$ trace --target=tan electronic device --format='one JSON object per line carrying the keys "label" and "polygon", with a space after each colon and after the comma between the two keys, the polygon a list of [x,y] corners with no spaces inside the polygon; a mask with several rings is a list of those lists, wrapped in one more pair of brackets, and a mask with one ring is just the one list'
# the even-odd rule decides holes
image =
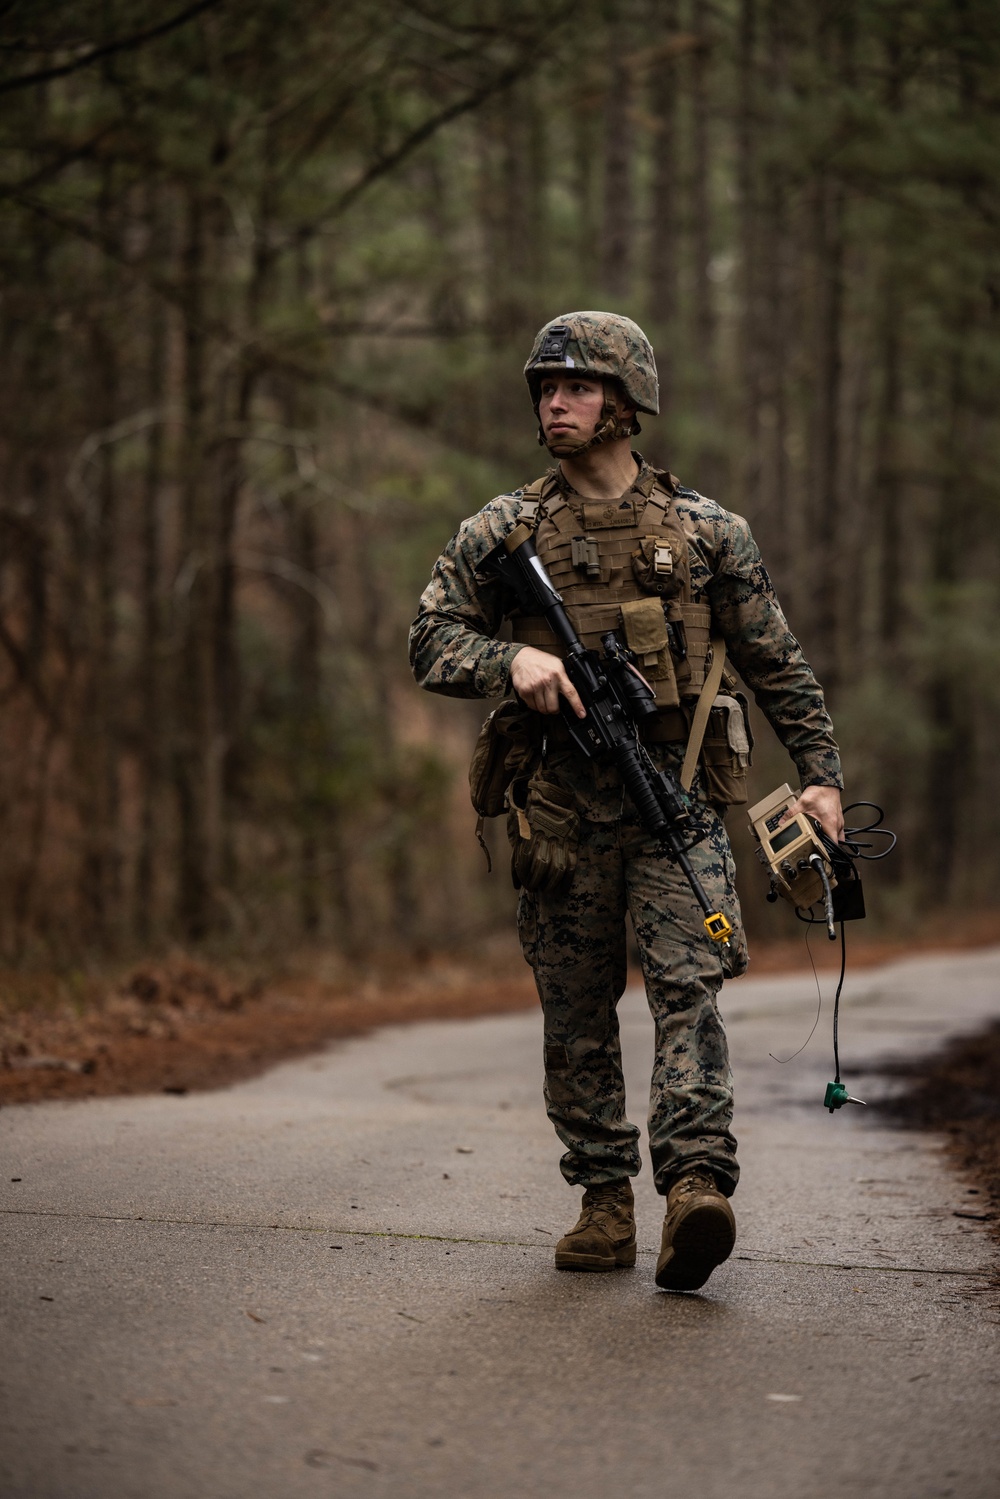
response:
{"label": "tan electronic device", "polygon": [[[797,799],[797,795],[786,783],[748,810],[751,827],[758,844],[757,855],[769,871],[773,891],[804,911],[821,901],[836,883],[830,860],[809,818],[800,812],[789,820],[783,821],[788,810]],[[821,867],[828,883],[825,888]]]}

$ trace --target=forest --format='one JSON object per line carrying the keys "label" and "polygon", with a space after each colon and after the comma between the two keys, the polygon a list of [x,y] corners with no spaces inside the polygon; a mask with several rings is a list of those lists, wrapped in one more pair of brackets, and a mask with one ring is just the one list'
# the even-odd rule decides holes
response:
{"label": "forest", "polygon": [[[10,0],[0,13],[0,963],[63,965],[165,950],[274,952],[321,943],[345,952],[467,947],[507,918],[513,897],[503,869],[489,877],[473,834],[465,768],[486,705],[435,699],[416,690],[406,662],[406,632],[434,558],[465,515],[546,469],[521,371],[538,325],[576,307],[610,308],[637,319],[657,349],[663,414],[644,422],[642,453],[749,520],[794,629],[825,686],[844,756],[848,797],[878,800],[901,841],[869,904],[882,925],[910,931],[934,912],[990,907],[1000,867],[1000,801],[991,782],[1000,741],[1000,6],[985,0],[502,0],[174,1]],[[763,796],[792,769],[762,724],[751,788]],[[748,867],[748,917],[754,930],[775,922]]]}

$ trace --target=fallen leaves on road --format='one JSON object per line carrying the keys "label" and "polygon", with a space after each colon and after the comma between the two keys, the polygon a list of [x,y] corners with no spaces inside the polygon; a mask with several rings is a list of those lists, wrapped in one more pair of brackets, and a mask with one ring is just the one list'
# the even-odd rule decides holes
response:
{"label": "fallen leaves on road", "polygon": [[278,1061],[321,1049],[329,1041],[362,1034],[378,1025],[428,1019],[449,1019],[529,1008],[537,1003],[533,983],[518,954],[490,966],[490,977],[474,962],[442,957],[417,966],[347,969],[342,962],[336,978],[327,980],[308,972],[237,980],[218,967],[180,954],[156,963],[142,963],[115,981],[88,980],[84,989],[64,987],[51,974],[37,995],[26,979],[0,988],[0,1103],[160,1091],[180,1097],[191,1091],[222,1086],[259,1072]]}

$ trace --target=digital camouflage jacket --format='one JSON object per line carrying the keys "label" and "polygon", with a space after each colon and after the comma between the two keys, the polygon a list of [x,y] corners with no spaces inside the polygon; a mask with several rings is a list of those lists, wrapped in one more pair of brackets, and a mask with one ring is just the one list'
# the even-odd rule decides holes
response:
{"label": "digital camouflage jacket", "polygon": [[[713,630],[725,639],[728,656],[795,763],[803,787],[810,784],[842,787],[840,758],[821,689],[787,623],[746,520],[691,490],[681,490],[673,500],[679,517],[696,538],[689,541],[692,597],[712,608]],[[482,560],[522,519],[523,490],[495,498],[461,526],[436,563],[410,632],[410,660],[416,683],[430,691],[457,697],[497,697],[509,691],[510,667],[521,645],[496,639],[505,619],[505,596],[499,581],[480,582],[475,575]],[[637,453],[640,470],[637,487],[650,476],[650,469]]]}

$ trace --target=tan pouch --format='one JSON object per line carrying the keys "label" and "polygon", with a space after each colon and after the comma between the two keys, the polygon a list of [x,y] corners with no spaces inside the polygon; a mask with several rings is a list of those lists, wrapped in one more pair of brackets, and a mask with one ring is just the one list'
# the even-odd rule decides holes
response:
{"label": "tan pouch", "polygon": [[653,686],[658,707],[678,706],[680,700],[671,652],[664,608],[659,597],[653,596],[621,603],[620,609],[627,646],[636,654],[638,667]]}
{"label": "tan pouch", "polygon": [[662,597],[674,596],[682,587],[684,582],[684,571],[675,562],[672,544],[667,538],[654,535],[643,537],[631,559],[632,572],[638,585],[644,592]]}
{"label": "tan pouch", "polygon": [[748,800],[747,780],[752,754],[752,741],[745,697],[720,694],[714,701],[704,739],[700,759],[704,799],[718,806],[742,805]]}
{"label": "tan pouch", "polygon": [[469,768],[470,795],[473,807],[480,817],[497,817],[506,810],[506,791],[515,774],[522,768],[530,752],[528,713],[523,704],[514,698],[503,702],[489,714],[479,733]]}
{"label": "tan pouch", "polygon": [[486,858],[488,871],[492,872],[492,860],[483,832],[485,819],[500,816],[507,808],[507,790],[514,776],[527,767],[535,751],[530,730],[530,717],[524,705],[518,699],[510,699],[503,702],[489,714],[478,735],[469,770],[470,795],[473,807],[478,814],[475,833]]}
{"label": "tan pouch", "polygon": [[511,783],[508,793],[508,833],[512,850],[511,870],[514,887],[536,892],[561,893],[569,887],[576,867],[580,828],[580,820],[573,794],[554,779],[550,771],[540,766],[530,778],[518,777]]}

